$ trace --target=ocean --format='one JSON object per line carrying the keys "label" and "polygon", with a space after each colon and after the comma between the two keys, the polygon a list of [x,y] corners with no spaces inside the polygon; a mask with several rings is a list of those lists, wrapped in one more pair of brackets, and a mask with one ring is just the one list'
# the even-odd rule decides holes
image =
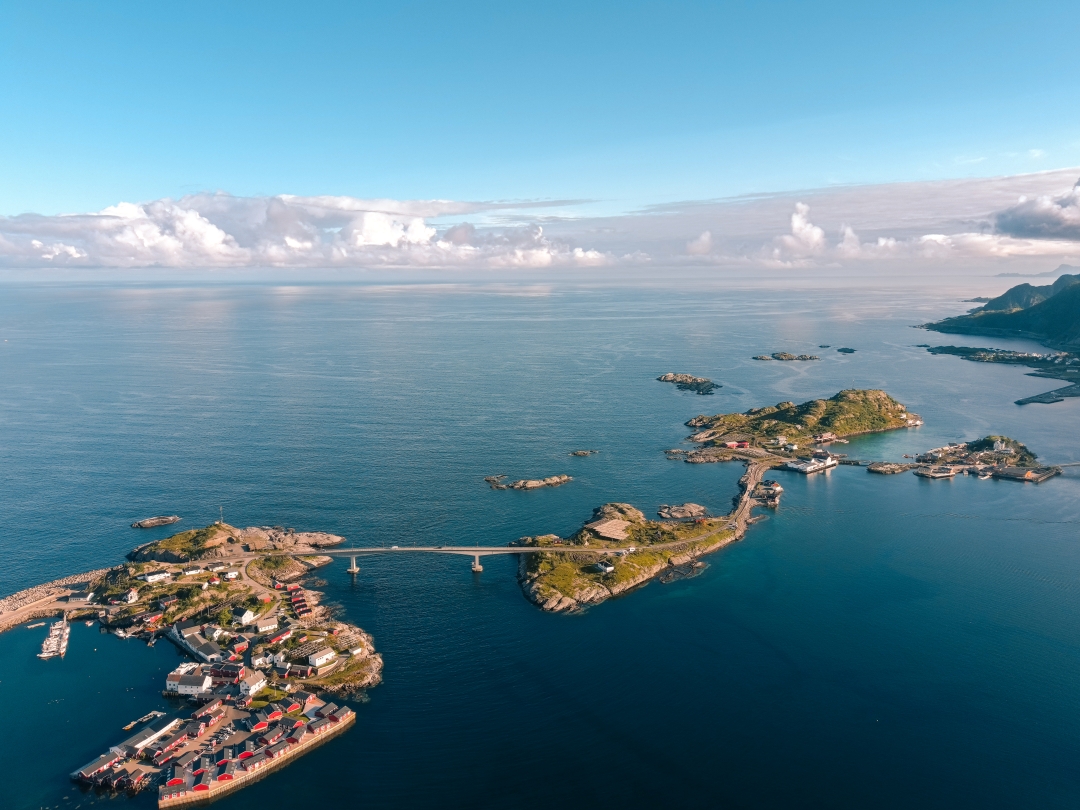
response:
{"label": "ocean", "polygon": [[[1018,368],[929,355],[919,343],[1035,348],[1033,343],[928,333],[911,326],[965,310],[970,287],[701,281],[665,287],[587,282],[254,284],[173,281],[156,283],[3,284],[0,299],[0,593],[118,561],[133,545],[213,521],[337,532],[356,545],[503,544],[527,534],[572,533],[605,501],[626,501],[652,515],[660,504],[693,501],[723,513],[736,493],[742,464],[692,465],[666,459],[663,450],[683,446],[691,416],[830,396],[842,388],[883,388],[927,421],[922,428],[857,438],[844,450],[855,457],[900,460],[903,454],[999,432],[1024,442],[1049,463],[1080,461],[1080,401],[1018,407],[1013,400],[1057,387]],[[354,582],[340,561],[318,572],[327,600],[371,633],[385,660],[384,682],[358,704],[355,730],[220,803],[224,809],[311,804],[380,808],[715,807],[1075,807],[1080,796],[1080,473],[1072,470],[1039,486],[966,478],[937,482],[844,467],[811,478],[782,472],[783,503],[740,542],[708,557],[703,575],[667,585],[654,583],[576,615],[545,615],[522,598],[512,558],[486,558],[478,576],[457,556],[366,557]],[[77,624],[63,662],[35,658],[46,627],[0,634],[0,682],[10,705],[4,809],[73,808],[107,802],[69,783],[67,774],[124,736],[120,726],[163,704],[159,691],[179,655],[172,646],[117,639]],[[573,475],[566,486],[530,492],[490,490],[484,475],[534,476]],[[654,380],[668,370],[707,376],[724,386],[706,398]],[[761,362],[750,357],[776,351],[819,354],[818,362]],[[135,519],[175,512],[180,526],[134,531]],[[127,802],[135,809],[154,806],[149,792]]]}

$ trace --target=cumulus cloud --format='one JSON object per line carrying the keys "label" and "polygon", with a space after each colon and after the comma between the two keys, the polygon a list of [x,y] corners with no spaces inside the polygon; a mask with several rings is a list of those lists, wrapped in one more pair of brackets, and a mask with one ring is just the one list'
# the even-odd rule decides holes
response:
{"label": "cumulus cloud", "polygon": [[713,245],[711,231],[705,230],[699,236],[694,239],[689,241],[686,246],[686,251],[688,254],[698,256],[707,254],[711,252]]}
{"label": "cumulus cloud", "polygon": [[1045,195],[1030,199],[1022,196],[1017,204],[997,213],[994,219],[996,230],[1008,236],[1035,239],[1080,240],[1080,181],[1066,193],[1055,196]]}
{"label": "cumulus cloud", "polygon": [[[228,267],[235,266],[361,267],[372,266],[434,267],[447,266],[506,267],[592,266],[609,262],[609,257],[600,251],[575,245],[572,239],[550,239],[539,226],[482,229],[465,222],[447,228],[442,235],[430,220],[485,212],[483,204],[449,201],[364,200],[350,197],[302,197],[287,195],[245,198],[222,194],[196,194],[176,200],[165,199],[139,204],[123,202],[91,214],[50,216],[28,215],[0,218],[0,264],[11,266]],[[509,208],[500,203],[486,208]]]}

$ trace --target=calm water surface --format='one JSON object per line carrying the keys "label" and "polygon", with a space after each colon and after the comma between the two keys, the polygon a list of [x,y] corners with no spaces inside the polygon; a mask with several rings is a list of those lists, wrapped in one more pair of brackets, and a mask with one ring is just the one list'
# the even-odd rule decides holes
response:
{"label": "calm water surface", "polygon": [[[6,286],[0,292],[0,594],[116,560],[135,544],[170,533],[127,529],[131,520],[173,511],[194,527],[224,516],[235,525],[283,525],[343,533],[353,544],[504,543],[525,534],[573,532],[601,502],[622,499],[652,513],[660,503],[695,501],[722,512],[729,505],[742,466],[670,463],[661,451],[680,444],[691,416],[824,396],[850,386],[884,388],[928,420],[922,429],[856,439],[851,454],[880,459],[993,432],[1016,436],[1050,462],[1080,461],[1080,401],[1019,408],[1012,400],[1054,387],[1017,369],[929,356],[913,343],[988,343],[912,330],[911,325],[964,310],[958,291],[694,288],[683,291],[561,286]],[[1080,513],[1076,472],[1037,486],[967,479],[939,483],[843,468],[810,479],[783,472],[784,505],[691,581],[650,586],[576,616],[545,616],[522,599],[511,559],[488,559],[479,577],[458,557],[368,559],[354,584],[339,563],[322,570],[327,598],[373,634],[386,662],[385,683],[370,692],[355,730],[219,805],[224,808],[291,806],[446,807],[1075,807],[1080,797]],[[122,737],[120,726],[160,704],[162,678],[178,659],[175,649],[115,639],[78,625],[64,662],[35,659],[44,628],[0,635],[0,683],[25,719],[18,780],[8,780],[1,806],[72,808],[99,802],[66,782],[66,774]],[[538,476],[566,472],[576,479],[566,487],[529,493],[490,491],[483,475]],[[702,374],[725,386],[709,398],[681,392],[652,379],[668,370]],[[780,350],[822,354],[819,363],[755,362],[750,356]],[[594,458],[570,458],[577,448],[600,449]],[[857,348],[845,356],[818,344]]]}

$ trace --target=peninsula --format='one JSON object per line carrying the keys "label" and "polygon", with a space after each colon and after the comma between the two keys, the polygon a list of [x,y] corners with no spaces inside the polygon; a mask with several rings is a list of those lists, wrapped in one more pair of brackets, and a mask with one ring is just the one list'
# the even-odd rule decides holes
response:
{"label": "peninsula", "polygon": [[1036,370],[1026,375],[1068,381],[1070,385],[1016,401],[1020,405],[1035,403],[1049,404],[1062,401],[1066,398],[1080,396],[1080,354],[1071,352],[1055,351],[1045,353],[1016,351],[984,347],[946,346],[927,347],[927,352],[937,355],[951,355],[974,362],[1020,365]]}

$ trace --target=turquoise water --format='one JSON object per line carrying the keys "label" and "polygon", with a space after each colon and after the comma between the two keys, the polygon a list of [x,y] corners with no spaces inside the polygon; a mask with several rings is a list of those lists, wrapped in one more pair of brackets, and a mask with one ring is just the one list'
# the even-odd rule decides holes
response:
{"label": "turquoise water", "polygon": [[[922,429],[860,438],[847,448],[853,455],[885,458],[991,432],[1013,435],[1053,462],[1079,460],[1080,402],[1017,407],[1012,400],[1055,387],[1018,369],[929,356],[913,343],[987,343],[914,331],[909,325],[964,310],[957,291],[730,288],[702,285],[680,291],[562,284],[548,287],[479,284],[411,286],[4,286],[0,302],[0,443],[1,593],[115,560],[133,545],[171,531],[127,529],[133,519],[175,511],[188,527],[224,517],[234,525],[274,524],[338,532],[355,544],[503,543],[525,534],[574,531],[600,502],[624,499],[651,513],[661,503],[693,501],[724,511],[742,467],[668,462],[661,450],[680,445],[688,417],[832,394],[849,386],[884,388],[928,420]],[[812,478],[783,473],[784,505],[691,581],[647,587],[576,616],[543,615],[521,598],[511,559],[487,559],[484,574],[473,576],[464,557],[371,558],[353,584],[339,564],[323,570],[327,598],[373,634],[386,662],[385,681],[359,709],[357,729],[221,804],[241,808],[320,799],[331,806],[416,807],[682,806],[687,807],[1073,807],[1080,796],[1078,473],[1035,486],[963,478],[943,483],[843,468]],[[5,808],[73,807],[93,800],[67,783],[65,774],[123,735],[119,727],[152,708],[176,651],[105,637],[79,625],[63,663],[33,657],[45,628],[0,635],[0,681],[34,722],[27,733],[26,775],[6,791]],[[488,490],[483,475],[536,476],[565,472],[576,479],[562,488],[525,493]],[[725,386],[708,398],[653,380],[668,370],[704,374]],[[761,363],[750,356],[780,350],[822,354],[821,363]],[[822,342],[859,349],[847,356],[816,348]],[[602,450],[590,459],[566,456],[578,447]]]}

